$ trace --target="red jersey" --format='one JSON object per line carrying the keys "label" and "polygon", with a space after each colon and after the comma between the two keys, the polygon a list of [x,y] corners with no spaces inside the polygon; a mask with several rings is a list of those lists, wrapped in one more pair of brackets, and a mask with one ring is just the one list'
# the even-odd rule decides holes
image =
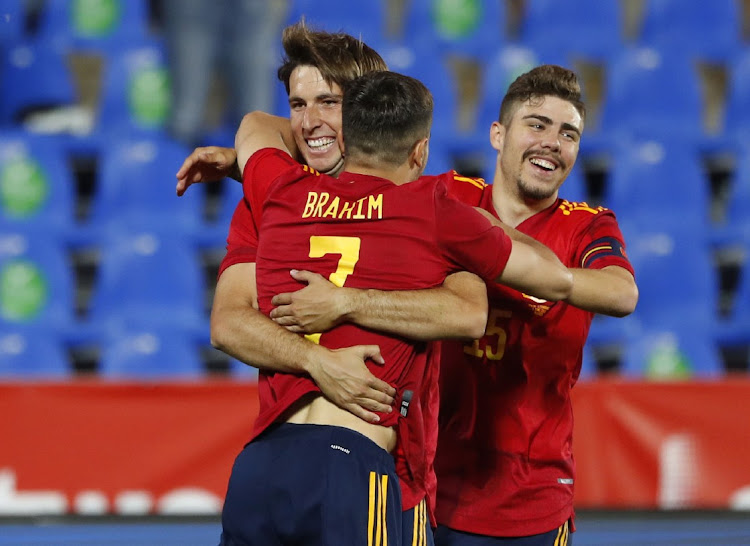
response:
{"label": "red jersey", "polygon": [[[593,314],[562,302],[547,302],[494,283],[487,284],[490,309],[485,337],[472,343],[442,342],[440,389],[440,427],[436,466],[438,485],[437,522],[454,529],[488,536],[525,536],[551,531],[573,516],[574,459],[572,453],[573,413],[569,394],[581,370],[582,352]],[[614,264],[633,272],[625,254],[622,236],[613,213],[606,209],[558,199],[553,205],[522,222],[517,229],[550,247],[567,267],[599,269]],[[449,190],[452,196],[492,212],[491,186],[484,187],[458,179]]]}
{"label": "red jersey", "polygon": [[[344,172],[338,180],[293,162],[284,152],[269,148],[253,154],[245,168],[245,198],[254,214],[259,236],[256,264],[259,305],[262,312],[270,313],[272,296],[303,287],[288,274],[291,268],[315,271],[340,286],[386,290],[407,290],[440,286],[448,273],[468,269],[485,279],[495,279],[505,267],[512,246],[508,237],[469,207],[448,197],[446,187],[438,177],[425,177],[401,187],[381,178]],[[346,323],[320,335],[319,343],[333,349],[359,344],[379,345],[386,365],[370,364],[370,372],[397,388],[396,412],[380,415],[382,426],[396,426],[399,446],[394,454],[401,484],[404,509],[412,508],[427,495],[435,447],[433,431],[437,426],[435,411],[438,363],[431,344],[378,333]],[[303,395],[319,390],[309,376],[260,372],[259,377],[260,408],[253,435],[259,434]]]}

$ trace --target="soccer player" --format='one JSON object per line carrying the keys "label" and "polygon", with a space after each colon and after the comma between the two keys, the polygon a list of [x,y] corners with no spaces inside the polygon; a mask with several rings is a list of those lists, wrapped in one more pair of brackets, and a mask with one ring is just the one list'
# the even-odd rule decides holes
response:
{"label": "soccer player", "polygon": [[[572,289],[572,275],[549,250],[508,228],[498,227],[473,209],[449,197],[440,177],[420,177],[427,161],[432,111],[432,95],[417,79],[381,70],[366,74],[349,83],[343,97],[342,126],[346,158],[339,180],[293,161],[289,151],[295,143],[287,129],[276,130],[275,117],[256,112],[245,117],[236,138],[239,165],[243,171],[245,193],[261,233],[256,258],[259,310],[269,313],[272,296],[300,285],[288,273],[296,265],[327,275],[334,284],[378,289],[417,289],[437,286],[451,270],[469,270],[491,283],[501,283],[555,301],[569,297]],[[424,486],[433,451],[425,436],[424,385],[437,380],[436,356],[430,344],[381,334],[350,324],[343,324],[315,338],[315,342],[333,349],[364,341],[380,347],[383,362],[369,365],[371,372],[396,386],[398,412],[382,415],[379,424],[367,423],[330,402],[307,375],[261,371],[259,377],[260,409],[252,439],[234,463],[222,517],[224,543],[378,544],[401,544],[401,501],[396,479]],[[263,333],[255,332],[251,341],[262,342]],[[398,443],[401,457],[391,455]]]}

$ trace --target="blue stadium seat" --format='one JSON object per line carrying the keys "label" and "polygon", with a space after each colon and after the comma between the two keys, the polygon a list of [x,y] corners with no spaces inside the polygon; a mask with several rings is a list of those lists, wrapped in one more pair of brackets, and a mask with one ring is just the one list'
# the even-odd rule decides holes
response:
{"label": "blue stadium seat", "polygon": [[54,137],[37,136],[20,131],[0,132],[0,230],[9,232],[15,230],[34,231],[46,237],[61,241],[71,241],[76,238],[75,205],[76,186],[71,167],[68,163],[64,149]]}
{"label": "blue stadium seat", "polygon": [[291,0],[287,18],[287,24],[293,24],[304,18],[307,24],[313,28],[330,32],[343,32],[362,39],[365,43],[373,47],[387,37],[387,25],[388,9],[387,0],[371,0],[367,2],[353,2],[349,0],[327,0],[323,2],[319,0]]}
{"label": "blue stadium seat", "polygon": [[563,2],[556,0],[526,0],[525,11],[521,26],[521,43],[541,53],[563,55],[569,62],[580,59],[605,64],[623,47],[623,15],[620,0],[570,0]]}
{"label": "blue stadium seat", "polygon": [[69,335],[76,326],[74,311],[75,280],[72,268],[62,247],[55,245],[45,237],[20,233],[1,232],[0,237],[0,324],[3,330],[7,327],[30,327],[47,328],[57,331],[62,335]]}
{"label": "blue stadium seat", "polygon": [[505,42],[506,28],[506,20],[505,3],[497,0],[478,0],[470,2],[457,2],[450,0],[411,0],[407,3],[404,29],[403,42],[409,45],[419,52],[421,62],[428,64],[422,55],[442,56],[446,54],[454,54],[483,62],[489,52],[497,50]]}
{"label": "blue stadium seat", "polygon": [[205,312],[205,285],[199,257],[188,240],[173,233],[167,232],[126,230],[121,233],[112,235],[104,243],[88,317],[92,327],[102,327],[122,324],[134,326],[157,325],[166,324],[200,338],[205,338],[209,332],[208,319]]}
{"label": "blue stadium seat", "polygon": [[701,243],[699,238],[700,228],[685,220],[682,227],[666,230],[644,224],[635,226],[621,224],[625,238],[628,243],[627,253],[635,272],[640,295],[638,304],[633,316],[646,331],[671,326],[676,328],[689,325],[700,328],[708,334],[715,335],[718,315],[719,279],[714,267],[712,253],[707,243]]}
{"label": "blue stadium seat", "polygon": [[38,330],[30,328],[12,328],[8,329],[4,327],[0,333],[0,380],[27,380],[68,379],[73,375],[71,366],[63,343],[57,339],[52,331]]}
{"label": "blue stadium seat", "polygon": [[636,133],[655,134],[664,133],[668,136],[694,136],[699,143],[705,138],[703,127],[703,99],[700,79],[695,63],[687,56],[674,51],[640,47],[630,47],[625,49],[608,63],[605,77],[601,127],[606,127],[608,132],[629,134]]}
{"label": "blue stadium seat", "polygon": [[726,104],[724,111],[723,130],[730,145],[733,144],[747,142],[750,135],[750,47],[745,47],[729,60],[726,65],[728,80],[727,84],[728,88]]}
{"label": "blue stadium seat", "polygon": [[376,46],[378,51],[386,62],[390,70],[419,79],[433,93],[434,107],[433,121],[431,135],[431,144],[447,153],[451,153],[463,147],[458,134],[457,114],[459,105],[458,88],[458,83],[445,57],[434,51],[427,53],[423,53],[408,44],[384,43]]}
{"label": "blue stadium seat", "polygon": [[17,43],[25,37],[26,11],[25,0],[0,0],[0,12],[3,16],[0,20],[0,51],[2,51],[10,45]]}
{"label": "blue stadium seat", "polygon": [[147,37],[149,22],[148,0],[46,0],[42,9],[39,33],[41,39],[64,49],[89,50],[99,52],[113,45],[125,44],[129,41],[141,40]]}
{"label": "blue stadium seat", "polygon": [[726,62],[739,48],[741,41],[742,11],[741,2],[734,0],[645,0],[643,22],[639,40],[642,44],[664,49],[670,49],[710,61],[719,62]]}
{"label": "blue stadium seat", "polygon": [[175,193],[176,178],[175,174],[190,150],[175,141],[165,137],[152,136],[139,138],[124,138],[111,141],[103,152],[97,175],[97,189],[92,203],[89,224],[92,233],[90,239],[95,240],[104,236],[111,230],[120,231],[124,229],[156,229],[162,231],[169,229],[192,237],[201,235],[203,230],[204,189],[196,185],[184,197],[177,197]]}
{"label": "blue stadium seat", "polygon": [[43,42],[21,41],[2,52],[2,66],[0,66],[0,81],[5,82],[0,89],[0,125],[8,127],[18,126],[26,114],[45,108],[71,106],[77,102],[77,98],[72,75],[62,54]]}
{"label": "blue stadium seat", "polygon": [[[750,347],[750,260],[745,260],[744,264],[741,270],[737,287],[733,296],[732,307],[728,318],[720,322],[719,329],[719,336],[720,343],[728,345],[742,345]],[[750,246],[745,248],[750,251]]]}
{"label": "blue stadium seat", "polygon": [[635,138],[618,140],[614,145],[605,190],[604,205],[613,210],[622,224],[634,223],[641,226],[663,226],[668,229],[685,226],[687,217],[697,228],[695,233],[701,243],[709,238],[710,184],[698,151],[693,144],[674,140]]}
{"label": "blue stadium seat", "polygon": [[164,133],[172,105],[171,84],[167,59],[163,44],[157,41],[133,42],[113,53],[104,70],[102,88],[96,128],[103,138],[108,139],[111,135]]}
{"label": "blue stadium seat", "polygon": [[719,353],[718,348],[709,332],[702,328],[684,324],[666,324],[659,327],[650,328],[638,336],[633,338],[626,344],[620,371],[626,377],[636,379],[671,380],[669,379],[714,378],[721,377],[725,372]]}
{"label": "blue stadium seat", "polygon": [[196,380],[205,377],[205,370],[199,354],[199,348],[194,339],[179,330],[166,327],[151,326],[115,328],[103,335],[102,351],[98,367],[99,376],[106,379],[129,380],[144,380],[185,379]]}
{"label": "blue stadium seat", "polygon": [[725,246],[750,245],[750,146],[745,144],[737,147],[739,151],[736,155],[736,164],[731,179],[725,217],[722,222],[713,227],[712,240],[717,246]]}

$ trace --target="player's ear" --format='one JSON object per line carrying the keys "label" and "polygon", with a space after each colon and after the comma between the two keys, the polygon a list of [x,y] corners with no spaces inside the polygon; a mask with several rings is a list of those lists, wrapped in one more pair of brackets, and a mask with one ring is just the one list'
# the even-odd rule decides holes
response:
{"label": "player's ear", "polygon": [[503,145],[506,131],[506,127],[498,121],[494,121],[491,126],[489,133],[490,138],[490,142],[493,148],[499,151],[502,150]]}
{"label": "player's ear", "polygon": [[416,142],[413,147],[409,157],[409,164],[419,169],[420,172],[425,169],[429,155],[429,138],[423,138]]}

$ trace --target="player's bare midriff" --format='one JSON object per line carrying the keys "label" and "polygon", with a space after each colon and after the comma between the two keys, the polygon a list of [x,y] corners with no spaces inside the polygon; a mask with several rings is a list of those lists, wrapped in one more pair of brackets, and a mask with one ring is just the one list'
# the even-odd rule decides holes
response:
{"label": "player's bare midriff", "polygon": [[386,427],[368,423],[349,412],[338,407],[318,393],[310,393],[299,400],[280,418],[283,422],[297,424],[310,424],[339,426],[353,430],[367,437],[383,449],[391,453],[395,447],[397,438],[395,427]]}

